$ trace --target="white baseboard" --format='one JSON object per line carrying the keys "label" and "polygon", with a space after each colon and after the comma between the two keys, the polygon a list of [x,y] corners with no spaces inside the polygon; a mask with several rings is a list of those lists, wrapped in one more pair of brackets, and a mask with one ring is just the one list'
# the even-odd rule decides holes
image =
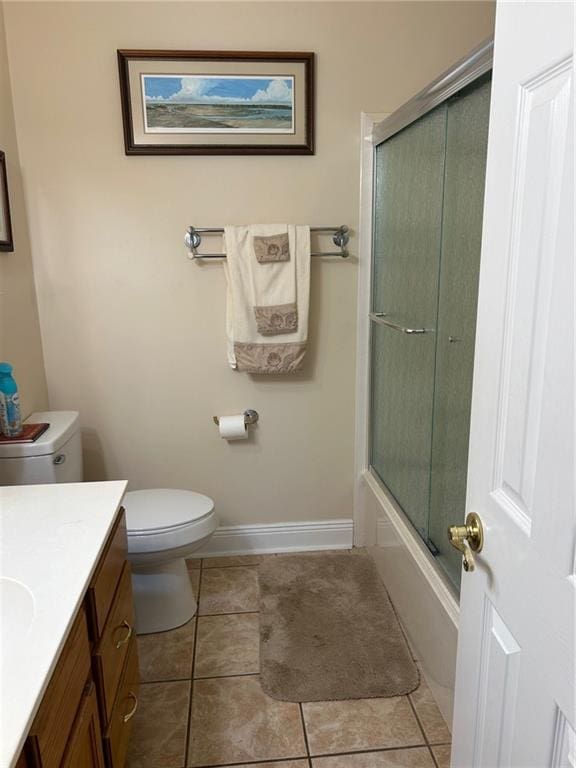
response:
{"label": "white baseboard", "polygon": [[353,519],[340,519],[338,520],[294,523],[261,524],[220,527],[206,544],[191,555],[191,558],[234,555],[259,554],[351,548],[353,543]]}

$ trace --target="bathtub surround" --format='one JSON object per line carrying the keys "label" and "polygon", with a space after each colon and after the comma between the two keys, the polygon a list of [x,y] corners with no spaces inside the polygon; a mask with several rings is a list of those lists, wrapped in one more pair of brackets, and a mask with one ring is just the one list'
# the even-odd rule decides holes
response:
{"label": "bathtub surround", "polygon": [[459,605],[454,593],[435,565],[433,557],[411,529],[393,500],[369,472],[362,478],[361,501],[366,514],[368,548],[374,558],[378,570],[390,594],[412,647],[422,664],[436,701],[446,721],[452,722],[455,670],[459,617]]}
{"label": "bathtub surround", "polygon": [[31,411],[44,408],[47,404],[47,396],[41,340],[33,272],[19,148],[16,133],[4,24],[3,6],[0,2],[0,148],[6,157],[14,251],[0,253],[0,359],[10,362],[14,367],[14,374],[19,386],[22,417],[26,417]]}
{"label": "bathtub surround", "polygon": [[[227,367],[225,356],[225,287],[221,264],[214,260],[201,264],[187,259],[181,236],[190,222],[216,226],[228,223],[293,221],[316,225],[344,222],[357,232],[360,112],[391,112],[439,72],[492,32],[493,4],[470,2],[328,3],[13,2],[5,6],[14,105],[24,169],[51,408],[77,408],[82,414],[86,478],[130,477],[130,488],[167,487],[195,489],[215,499],[223,526],[350,519],[352,507],[356,274],[357,240],[351,239],[349,260],[312,259],[309,348],[302,373],[288,378],[241,376]],[[124,152],[116,54],[118,48],[187,49],[201,50],[310,50],[317,54],[316,155],[297,157],[126,156]],[[252,439],[228,445],[213,427],[212,414],[240,412],[247,403],[258,410],[262,419]],[[158,379],[149,361],[165,372],[166,395],[158,408]],[[332,250],[330,235],[313,239],[313,250]]]}
{"label": "bathtub surround", "polygon": [[261,627],[260,639],[261,685],[266,694],[275,699],[294,702],[356,699],[405,695],[418,688],[419,674],[387,594],[371,558],[364,554],[326,553],[267,559],[259,568]]}

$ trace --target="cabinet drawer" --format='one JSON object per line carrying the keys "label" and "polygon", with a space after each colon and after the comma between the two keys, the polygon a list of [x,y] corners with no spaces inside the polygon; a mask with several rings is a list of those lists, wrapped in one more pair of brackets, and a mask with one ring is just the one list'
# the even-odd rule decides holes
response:
{"label": "cabinet drawer", "polygon": [[138,706],[139,676],[136,638],[134,636],[131,640],[124,673],[113,709],[109,724],[104,739],[104,747],[106,755],[108,768],[123,768],[126,759],[129,739],[132,727],[132,719]]}
{"label": "cabinet drawer", "polygon": [[98,641],[103,632],[111,606],[127,555],[127,537],[125,515],[123,508],[121,508],[115,527],[110,536],[109,542],[89,587],[86,597],[91,627],[91,636],[93,641]]}
{"label": "cabinet drawer", "polygon": [[104,768],[104,763],[102,747],[102,740],[98,712],[95,684],[90,680],[82,699],[78,713],[60,768]]}
{"label": "cabinet drawer", "polygon": [[131,573],[129,563],[125,562],[122,574],[104,630],[93,656],[94,667],[100,700],[100,710],[103,728],[107,727],[122,674],[134,627],[134,613],[131,582]]}
{"label": "cabinet drawer", "polygon": [[70,632],[29,734],[30,750],[34,757],[33,764],[45,768],[57,768],[60,764],[79,706],[90,670],[90,649],[85,612],[81,608]]}

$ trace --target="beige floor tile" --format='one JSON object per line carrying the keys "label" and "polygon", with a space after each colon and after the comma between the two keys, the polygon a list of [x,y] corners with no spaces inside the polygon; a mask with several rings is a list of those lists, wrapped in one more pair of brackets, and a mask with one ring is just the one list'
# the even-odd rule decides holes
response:
{"label": "beige floor tile", "polygon": [[228,567],[226,568],[213,568],[202,571],[199,615],[250,612],[259,611],[258,570],[254,567]]}
{"label": "beige floor tile", "polygon": [[349,554],[353,550],[347,549],[335,549],[331,550],[318,550],[295,552],[276,553],[273,557],[290,557],[302,555],[303,556],[319,556],[331,554]]}
{"label": "beige floor tile", "polygon": [[429,743],[434,744],[442,744],[451,742],[451,734],[438,708],[424,677],[421,672],[421,682],[419,688],[409,695],[412,701]]}
{"label": "beige floor tile", "polygon": [[314,758],[312,762],[313,768],[435,768],[431,755],[427,747],[418,747],[406,749],[392,750],[381,752],[372,752],[360,754],[351,754],[339,756]]}
{"label": "beige floor tile", "polygon": [[169,682],[144,684],[140,685],[138,710],[135,716],[126,768],[182,768],[185,764],[186,738],[190,682]]}
{"label": "beige floor tile", "polygon": [[193,569],[188,571],[194,595],[198,601],[199,588],[201,576],[201,571],[198,569]]}
{"label": "beige floor tile", "polygon": [[305,758],[300,760],[276,761],[271,763],[269,762],[262,763],[262,762],[246,764],[247,763],[234,765],[234,768],[308,768],[308,762]]}
{"label": "beige floor tile", "polygon": [[217,677],[250,674],[257,674],[259,670],[259,641],[260,629],[259,614],[255,613],[203,616],[199,617],[194,677]]}
{"label": "beige floor tile", "polygon": [[311,754],[316,755],[353,751],[423,745],[424,741],[423,737],[407,697],[394,697],[345,701],[311,702],[303,704],[304,717]]}
{"label": "beige floor tile", "polygon": [[140,673],[140,681],[147,682],[189,679],[192,674],[192,663],[194,646],[195,624],[197,620],[193,619],[186,624],[171,631],[137,636]]}
{"label": "beige floor tile", "polygon": [[257,675],[195,681],[194,689],[188,766],[193,766],[294,758],[305,756],[306,750],[299,708],[297,704],[274,701],[262,692]]}
{"label": "beige floor tile", "polygon": [[189,570],[193,570],[200,569],[201,567],[201,562],[202,562],[201,558],[188,558],[190,559],[186,559],[186,565],[188,569]]}
{"label": "beige floor tile", "polygon": [[438,768],[450,768],[451,749],[451,745],[447,744],[448,745],[443,745],[435,746],[431,747],[433,753],[438,766]]}
{"label": "beige floor tile", "polygon": [[234,566],[254,566],[259,565],[263,557],[259,555],[242,555],[240,556],[232,556],[205,558],[203,561],[203,568],[231,567]]}

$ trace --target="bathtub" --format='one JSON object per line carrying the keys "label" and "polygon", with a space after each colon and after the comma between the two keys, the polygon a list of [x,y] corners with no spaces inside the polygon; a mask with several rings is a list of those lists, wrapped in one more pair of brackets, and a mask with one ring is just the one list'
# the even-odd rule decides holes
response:
{"label": "bathtub", "polygon": [[424,544],[409,524],[404,514],[376,477],[369,470],[361,473],[357,490],[355,515],[357,532],[355,543],[366,547],[373,559],[387,589],[412,648],[447,725],[451,729],[453,706],[459,611],[458,599]]}

